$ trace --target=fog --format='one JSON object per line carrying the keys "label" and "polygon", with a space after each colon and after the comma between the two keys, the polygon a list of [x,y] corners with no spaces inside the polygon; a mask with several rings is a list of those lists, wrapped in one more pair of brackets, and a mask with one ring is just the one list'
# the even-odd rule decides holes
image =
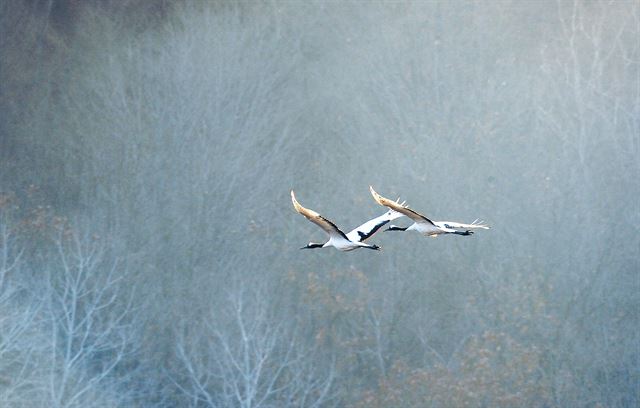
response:
{"label": "fog", "polygon": [[[633,1],[570,1],[258,2],[17,0],[0,2],[0,403],[2,407],[634,407],[640,405],[640,182],[640,5]],[[416,233],[380,232],[368,240],[383,250],[298,249],[310,242],[324,242],[324,232],[295,212],[288,194],[292,188],[301,204],[319,212],[347,231],[385,212],[370,196],[368,186],[434,219],[470,222],[480,217],[493,227],[470,236],[423,237]],[[406,227],[408,218],[393,221]]]}

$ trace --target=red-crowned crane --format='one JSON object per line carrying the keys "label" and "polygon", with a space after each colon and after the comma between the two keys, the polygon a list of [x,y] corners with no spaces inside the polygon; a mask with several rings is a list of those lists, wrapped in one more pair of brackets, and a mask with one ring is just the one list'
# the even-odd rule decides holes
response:
{"label": "red-crowned crane", "polygon": [[381,196],[370,185],[370,191],[376,202],[406,216],[415,222],[407,227],[400,227],[392,225],[384,231],[416,231],[426,236],[436,237],[443,234],[472,235],[471,229],[489,229],[490,227],[482,222],[477,220],[470,224],[446,221],[434,221],[402,204],[390,200]]}

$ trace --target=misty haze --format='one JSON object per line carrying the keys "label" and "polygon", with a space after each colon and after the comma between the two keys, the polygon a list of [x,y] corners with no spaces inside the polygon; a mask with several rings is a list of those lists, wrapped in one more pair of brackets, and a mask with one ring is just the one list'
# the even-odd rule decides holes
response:
{"label": "misty haze", "polygon": [[[392,1],[8,0],[0,1],[0,408],[331,407],[364,408],[438,407],[622,408],[640,406],[640,5],[637,1],[579,0]],[[331,248],[299,248],[327,241],[327,234],[295,211],[291,194],[347,232],[389,210],[373,199],[369,185],[385,197],[403,202],[431,219],[468,223],[481,218],[491,229],[429,238],[410,231],[382,231],[393,223],[400,230],[414,222],[405,216],[394,219],[365,241],[382,249],[344,252]]]}

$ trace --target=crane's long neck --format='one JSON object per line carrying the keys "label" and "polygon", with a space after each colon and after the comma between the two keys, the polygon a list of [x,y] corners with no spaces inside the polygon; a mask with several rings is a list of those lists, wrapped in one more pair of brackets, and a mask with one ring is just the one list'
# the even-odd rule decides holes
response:
{"label": "crane's long neck", "polygon": [[312,242],[303,247],[299,249],[310,249],[317,248],[321,248],[325,245],[322,243],[312,243]]}

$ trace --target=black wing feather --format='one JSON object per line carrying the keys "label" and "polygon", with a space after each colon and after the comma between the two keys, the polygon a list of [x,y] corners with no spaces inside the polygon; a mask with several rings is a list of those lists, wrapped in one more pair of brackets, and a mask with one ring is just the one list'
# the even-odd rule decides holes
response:
{"label": "black wing feather", "polygon": [[342,237],[348,241],[350,241],[342,230],[341,230],[332,222],[323,216],[321,214],[319,217],[326,222],[332,226]]}
{"label": "black wing feather", "polygon": [[360,242],[364,241],[373,235],[383,226],[389,222],[389,220],[383,220],[372,228],[368,233],[363,232],[358,230],[358,234],[361,238]]}

